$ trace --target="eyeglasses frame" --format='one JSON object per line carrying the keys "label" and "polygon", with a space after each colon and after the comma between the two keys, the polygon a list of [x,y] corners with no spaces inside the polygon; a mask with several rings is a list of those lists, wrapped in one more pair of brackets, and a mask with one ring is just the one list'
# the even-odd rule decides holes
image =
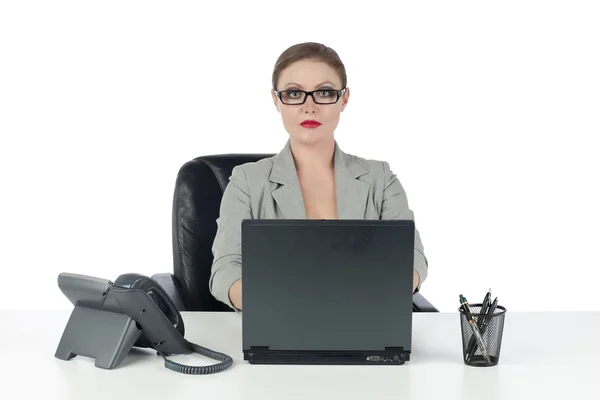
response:
{"label": "eyeglasses frame", "polygon": [[[301,105],[305,103],[309,96],[312,97],[314,104],[327,105],[336,104],[339,100],[346,93],[347,87],[340,90],[325,88],[320,89],[312,91],[306,91],[298,89],[291,89],[279,91],[277,89],[273,89],[276,96],[281,102],[282,104],[287,105]],[[288,103],[284,103],[281,97],[281,93],[285,92],[301,92],[305,94],[304,99],[302,103],[296,103],[292,104]],[[331,103],[321,103],[317,102],[313,94],[313,93],[322,91],[329,91],[337,93],[337,98],[335,102]]]}

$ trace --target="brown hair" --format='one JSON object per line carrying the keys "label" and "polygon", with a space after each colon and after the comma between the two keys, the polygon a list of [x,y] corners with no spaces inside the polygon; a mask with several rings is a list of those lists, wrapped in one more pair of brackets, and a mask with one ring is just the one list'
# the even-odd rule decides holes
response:
{"label": "brown hair", "polygon": [[275,64],[272,76],[272,84],[274,89],[276,89],[279,77],[282,71],[290,65],[300,60],[311,59],[317,61],[321,61],[327,64],[335,70],[341,79],[342,88],[345,88],[347,84],[347,77],[345,67],[336,51],[331,48],[319,43],[311,42],[306,42],[294,45],[285,50],[279,57]]}

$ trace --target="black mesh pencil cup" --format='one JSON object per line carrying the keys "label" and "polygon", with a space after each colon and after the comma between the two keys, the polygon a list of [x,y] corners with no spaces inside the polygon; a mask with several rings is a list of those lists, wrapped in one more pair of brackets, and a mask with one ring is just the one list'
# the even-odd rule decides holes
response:
{"label": "black mesh pencil cup", "polygon": [[472,366],[494,366],[498,364],[500,353],[505,318],[506,308],[502,306],[498,305],[495,309],[494,313],[489,315],[480,314],[482,303],[469,305],[472,319],[471,323],[463,310],[459,308],[461,326],[463,357],[465,364]]}

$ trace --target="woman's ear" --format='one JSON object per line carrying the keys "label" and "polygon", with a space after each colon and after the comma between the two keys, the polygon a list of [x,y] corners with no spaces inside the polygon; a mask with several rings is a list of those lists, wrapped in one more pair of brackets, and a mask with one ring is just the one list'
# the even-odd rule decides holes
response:
{"label": "woman's ear", "polygon": [[271,89],[271,93],[274,105],[276,105],[275,106],[279,113],[280,112],[279,105],[280,104],[278,100],[279,100],[275,94],[275,93],[274,89]]}
{"label": "woman's ear", "polygon": [[342,106],[341,111],[343,112],[348,102],[350,94],[350,88],[346,88],[346,90],[343,97],[342,98]]}

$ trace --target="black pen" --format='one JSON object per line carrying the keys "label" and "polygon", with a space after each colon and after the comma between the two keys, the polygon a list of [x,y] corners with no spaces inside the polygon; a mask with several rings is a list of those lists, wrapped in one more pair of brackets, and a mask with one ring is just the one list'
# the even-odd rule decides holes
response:
{"label": "black pen", "polygon": [[497,306],[498,300],[498,298],[496,297],[489,308],[489,309],[484,318],[481,327],[481,332],[484,333],[486,329],[490,322],[492,316]]}
{"label": "black pen", "polygon": [[[491,287],[486,294],[482,303],[481,309],[479,314],[486,314],[490,304],[491,294]],[[476,339],[473,335],[468,343],[467,350],[467,359],[470,360],[471,356],[475,353],[476,349]],[[484,318],[477,317],[477,324],[481,331]]]}
{"label": "black pen", "polygon": [[[481,321],[480,331],[483,335],[489,325],[491,318],[495,311],[498,302],[498,298],[496,297],[486,312],[484,316],[479,317]],[[470,361],[471,357],[475,354],[475,343],[472,344],[468,351],[467,357],[467,361]]]}
{"label": "black pen", "polygon": [[459,297],[461,303],[461,307],[464,311],[465,315],[478,344],[484,358],[489,364],[491,361],[489,355],[478,327],[470,311],[470,308],[466,299],[461,293]]}
{"label": "black pen", "polygon": [[[479,313],[480,314],[486,314],[487,312],[488,306],[490,305],[491,295],[491,287],[486,294],[482,303],[481,309]],[[478,320],[478,327],[481,328],[482,321],[479,317]]]}
{"label": "black pen", "polygon": [[491,301],[491,297],[492,293],[491,292],[491,287],[486,294],[484,299],[484,303],[488,302],[487,303],[488,307]]}

